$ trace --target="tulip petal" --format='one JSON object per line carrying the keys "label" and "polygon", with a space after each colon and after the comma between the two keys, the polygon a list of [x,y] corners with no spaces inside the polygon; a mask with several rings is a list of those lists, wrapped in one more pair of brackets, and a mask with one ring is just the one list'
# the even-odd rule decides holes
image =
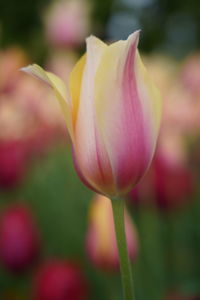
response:
{"label": "tulip petal", "polygon": [[82,171],[83,177],[87,178],[87,181],[96,189],[100,192],[101,190],[101,185],[104,186],[104,191],[106,190],[105,183],[109,186],[112,181],[112,172],[107,153],[105,152],[105,148],[98,136],[98,133],[96,127],[96,122],[94,106],[94,82],[95,74],[104,52],[107,47],[108,46],[95,37],[92,36],[87,39],[87,48],[86,61],[84,67],[80,92],[74,92],[72,86],[80,86],[80,81],[75,74],[72,78],[72,82],[70,90],[72,94],[72,102],[77,104],[77,93],[80,94],[78,105],[78,111],[75,126],[75,143],[74,148],[76,159],[76,163]]}
{"label": "tulip petal", "polygon": [[[157,100],[158,94],[147,75],[137,52],[137,46],[140,32],[136,32],[129,37],[127,41],[120,41],[109,46],[104,53],[98,68],[95,79],[95,97],[96,113],[98,125],[97,126],[101,132],[101,137],[104,141],[109,158],[111,162],[116,184],[121,192],[123,189],[125,194],[129,190],[131,186],[135,185],[144,173],[150,162],[154,151],[158,129],[160,109],[153,107],[161,101]],[[155,109],[157,117],[155,119]]]}
{"label": "tulip petal", "polygon": [[152,132],[154,135],[153,140],[157,137],[159,129],[161,117],[161,96],[159,91],[154,84],[149,75],[141,60],[139,53],[137,51],[136,56],[136,79],[137,81],[139,98],[144,101],[143,102],[143,107],[147,106],[146,103],[148,103],[148,109],[147,113],[154,117],[151,118],[152,124],[153,129]]}
{"label": "tulip petal", "polygon": [[70,98],[68,92],[64,83],[61,79],[52,73],[51,72],[47,72],[44,70],[39,66],[35,64],[33,64],[21,69],[23,71],[43,81],[50,86],[54,90],[56,97],[58,100],[60,104],[62,110],[64,114],[67,126],[68,129],[71,137],[73,139],[72,123],[71,116],[71,109]]}
{"label": "tulip petal", "polygon": [[86,61],[86,55],[83,55],[76,64],[72,71],[70,75],[69,82],[69,89],[71,94],[72,102],[72,114],[73,126],[75,126],[79,105],[80,96],[81,90],[82,78],[85,65]]}

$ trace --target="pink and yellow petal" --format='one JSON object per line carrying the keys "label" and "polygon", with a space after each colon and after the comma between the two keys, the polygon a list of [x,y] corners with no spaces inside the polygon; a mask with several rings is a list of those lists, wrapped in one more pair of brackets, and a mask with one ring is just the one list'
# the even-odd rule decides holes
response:
{"label": "pink and yellow petal", "polygon": [[76,64],[72,71],[70,75],[69,82],[69,88],[71,96],[72,102],[72,117],[73,127],[75,128],[79,106],[81,90],[82,83],[82,79],[85,66],[86,62],[86,55],[83,55]]}
{"label": "pink and yellow petal", "polygon": [[63,81],[58,77],[52,73],[51,72],[47,72],[44,70],[39,66],[35,64],[33,64],[21,69],[23,71],[43,81],[50,86],[54,90],[56,97],[58,100],[62,110],[63,111],[67,126],[69,132],[72,139],[73,139],[72,121],[71,118],[71,107],[69,94],[65,85]]}
{"label": "pink and yellow petal", "polygon": [[142,102],[145,112],[145,108],[146,106],[146,111],[150,116],[153,136],[152,135],[152,140],[155,144],[155,140],[157,137],[160,125],[161,115],[161,108],[162,104],[160,92],[159,91],[153,82],[142,61],[138,51],[137,50],[136,57],[136,69],[135,71],[138,89],[139,96]]}
{"label": "pink and yellow petal", "polygon": [[137,58],[137,48],[139,32],[136,32],[129,37],[127,41],[120,41],[111,45],[104,54],[96,74],[95,83],[95,101],[98,126],[101,133],[101,137],[105,144],[111,163],[116,185],[120,191],[126,193],[141,177],[144,173],[150,162],[153,152],[152,142],[150,137],[152,136],[152,129],[149,125],[149,121],[153,123],[154,115],[149,108],[148,99],[140,99],[139,88],[136,76]]}
{"label": "pink and yellow petal", "polygon": [[[87,39],[87,49],[86,62],[84,66],[81,84],[80,95],[75,126],[75,139],[74,148],[77,164],[82,172],[84,177],[90,182],[96,185],[95,188],[101,191],[103,186],[105,191],[105,183],[110,193],[110,185],[112,185],[112,173],[109,160],[103,143],[99,137],[97,128],[96,127],[96,122],[94,104],[94,80],[96,72],[102,56],[107,46],[97,38],[92,36]],[[71,89],[73,101],[75,101],[75,94]],[[73,85],[76,85],[77,77],[74,76],[74,80]]]}

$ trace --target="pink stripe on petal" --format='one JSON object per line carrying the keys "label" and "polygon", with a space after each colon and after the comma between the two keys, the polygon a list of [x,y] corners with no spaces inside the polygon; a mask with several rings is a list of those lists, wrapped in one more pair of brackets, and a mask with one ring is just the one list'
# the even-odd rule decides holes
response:
{"label": "pink stripe on petal", "polygon": [[97,71],[95,84],[96,108],[96,118],[98,125],[97,127],[104,143],[108,154],[114,176],[116,188],[119,194],[127,193],[138,181],[142,177],[148,166],[152,157],[153,149],[152,145],[155,143],[151,141],[152,132],[151,120],[154,116],[151,110],[149,112],[148,98],[142,99],[138,90],[137,57],[137,48],[139,33],[137,31],[129,37],[128,41],[120,41],[110,46],[103,56],[99,67]]}
{"label": "pink stripe on petal", "polygon": [[121,100],[122,102],[120,116],[120,121],[123,127],[122,129],[124,133],[118,141],[119,143],[118,150],[119,156],[116,162],[117,184],[120,190],[130,185],[135,185],[144,173],[144,172],[148,165],[151,150],[149,141],[148,130],[146,126],[148,122],[145,118],[141,101],[138,94],[138,89],[136,81],[135,66],[135,59],[138,41],[138,38],[131,42],[124,67],[124,72],[121,84],[122,84],[122,89]]}

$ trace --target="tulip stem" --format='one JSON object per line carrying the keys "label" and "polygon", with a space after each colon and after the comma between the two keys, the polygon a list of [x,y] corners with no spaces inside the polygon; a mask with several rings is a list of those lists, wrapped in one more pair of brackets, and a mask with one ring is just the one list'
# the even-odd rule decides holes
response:
{"label": "tulip stem", "polygon": [[129,258],[128,254],[126,237],[125,233],[124,216],[124,207],[125,205],[123,200],[121,199],[112,199],[113,217],[114,217],[115,229],[116,236],[120,261],[120,267],[122,283],[123,287],[124,297],[125,300],[133,300],[134,298],[133,287],[132,272]]}

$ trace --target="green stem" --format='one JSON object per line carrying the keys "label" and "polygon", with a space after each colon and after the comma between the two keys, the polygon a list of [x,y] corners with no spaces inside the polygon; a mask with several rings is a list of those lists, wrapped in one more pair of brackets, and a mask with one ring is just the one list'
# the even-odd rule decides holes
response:
{"label": "green stem", "polygon": [[124,294],[124,299],[127,300],[132,300],[134,299],[133,288],[133,284],[131,268],[127,248],[127,243],[125,234],[124,217],[124,201],[121,199],[112,199],[111,202],[112,202],[113,214],[114,219],[116,236],[120,261],[120,266],[122,282]]}

